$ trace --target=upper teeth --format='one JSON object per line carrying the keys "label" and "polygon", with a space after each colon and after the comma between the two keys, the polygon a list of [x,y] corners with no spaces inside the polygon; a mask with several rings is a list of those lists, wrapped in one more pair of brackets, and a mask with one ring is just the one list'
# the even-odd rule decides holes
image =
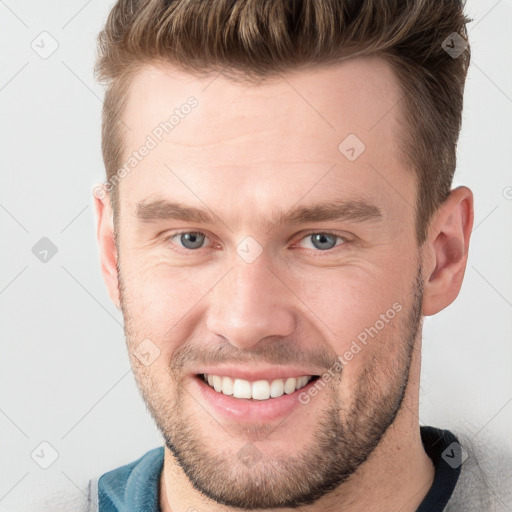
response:
{"label": "upper teeth", "polygon": [[235,379],[225,376],[210,375],[204,374],[204,380],[218,392],[238,398],[263,400],[280,397],[285,393],[290,394],[306,385],[312,378],[312,376],[302,376],[297,378],[275,379],[271,381],[265,380],[260,380],[252,382],[241,379]]}

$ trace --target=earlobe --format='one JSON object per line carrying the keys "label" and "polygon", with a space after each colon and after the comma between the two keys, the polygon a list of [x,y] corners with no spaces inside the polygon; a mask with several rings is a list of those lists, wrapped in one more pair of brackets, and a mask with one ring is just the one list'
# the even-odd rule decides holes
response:
{"label": "earlobe", "polygon": [[119,309],[120,305],[119,288],[117,266],[117,250],[114,237],[114,231],[113,218],[109,195],[105,193],[101,198],[94,194],[94,205],[96,214],[97,228],[96,232],[100,258],[101,270],[110,297],[115,306]]}
{"label": "earlobe", "polygon": [[473,224],[473,196],[471,190],[466,187],[459,187],[452,191],[448,198],[435,214],[431,222],[425,249],[428,253],[429,267],[425,279],[422,312],[425,316],[436,314],[454,301],[460,291],[466,267],[470,236]]}

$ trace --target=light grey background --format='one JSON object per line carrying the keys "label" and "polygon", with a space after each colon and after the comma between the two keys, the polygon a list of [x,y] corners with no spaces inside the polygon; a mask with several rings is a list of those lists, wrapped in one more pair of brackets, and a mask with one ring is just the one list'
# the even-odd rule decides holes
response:
{"label": "light grey background", "polygon": [[[87,492],[87,480],[135,459],[162,442],[136,388],[125,347],[121,314],[110,302],[100,273],[91,189],[104,175],[100,149],[100,116],[103,91],[92,78],[96,37],[113,3],[100,0],[28,1],[0,0],[1,27],[0,96],[0,153],[1,163],[0,208],[2,252],[0,281],[1,339],[0,377],[1,381],[0,419],[1,439],[0,510],[36,510],[35,504],[56,489]],[[469,432],[477,441],[493,435],[505,447],[512,450],[512,236],[512,133],[511,0],[474,0],[467,3],[467,13],[475,19],[469,26],[472,60],[466,87],[463,127],[458,148],[458,167],[454,185],[466,184],[475,192],[475,223],[465,281],[458,299],[448,309],[425,321],[419,423]],[[31,249],[45,236],[57,247],[57,253],[40,262]],[[59,456],[47,470],[39,466],[52,462],[53,448]],[[47,55],[57,43],[55,53]]]}

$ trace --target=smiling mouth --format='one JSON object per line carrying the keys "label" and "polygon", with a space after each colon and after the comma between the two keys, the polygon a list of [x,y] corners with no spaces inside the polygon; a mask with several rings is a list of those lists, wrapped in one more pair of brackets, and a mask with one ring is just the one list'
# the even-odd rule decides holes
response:
{"label": "smiling mouth", "polygon": [[253,400],[268,400],[291,394],[303,388],[311,382],[318,379],[319,375],[313,375],[267,380],[250,381],[242,379],[235,379],[225,376],[206,374],[198,374],[197,377],[203,381],[220,394],[228,395],[238,399]]}

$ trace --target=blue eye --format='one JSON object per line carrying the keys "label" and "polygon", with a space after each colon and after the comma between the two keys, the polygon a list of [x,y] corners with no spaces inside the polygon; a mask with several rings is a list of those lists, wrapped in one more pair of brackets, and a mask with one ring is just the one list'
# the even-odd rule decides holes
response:
{"label": "blue eye", "polygon": [[180,242],[186,250],[187,249],[192,250],[200,248],[202,244],[207,237],[203,234],[198,232],[181,232],[174,235],[170,237],[171,240],[177,237],[179,237]]}
{"label": "blue eye", "polygon": [[[331,249],[338,245],[341,245],[345,240],[340,236],[336,234],[327,232],[313,232],[315,233],[310,233],[300,240],[311,241],[312,249],[317,249],[321,251],[326,251]],[[337,243],[337,239],[341,240],[340,244]]]}

